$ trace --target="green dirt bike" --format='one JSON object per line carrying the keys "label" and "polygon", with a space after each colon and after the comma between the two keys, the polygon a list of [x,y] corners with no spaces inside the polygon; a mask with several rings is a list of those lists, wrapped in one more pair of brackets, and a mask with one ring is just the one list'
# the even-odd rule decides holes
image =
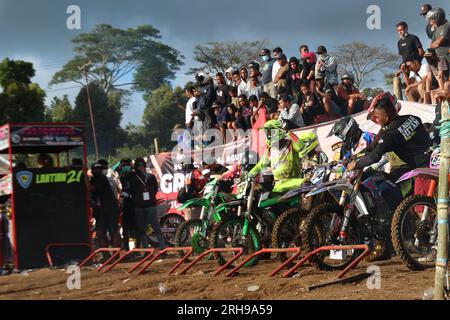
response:
{"label": "green dirt bike", "polygon": [[[236,198],[227,192],[221,191],[228,188],[226,187],[227,181],[221,181],[216,177],[212,177],[203,190],[203,197],[189,200],[182,205],[178,210],[201,208],[200,219],[191,219],[180,224],[175,234],[174,241],[177,247],[181,247],[192,246],[194,253],[201,253],[209,248],[209,242],[212,226],[223,219],[221,213],[215,210],[216,205],[228,201],[234,200]],[[186,253],[179,253],[183,255]]]}
{"label": "green dirt bike", "polygon": [[[280,194],[275,194],[270,191],[273,184],[263,180],[254,177],[246,179],[241,192],[235,200],[223,203],[216,207],[216,213],[229,212],[222,220],[214,225],[210,239],[210,248],[242,247],[244,250],[244,254],[250,254],[259,250],[263,247],[270,247],[273,227],[277,218],[287,210],[293,207],[299,207],[301,199],[297,196],[287,198]],[[227,259],[225,253],[215,253],[215,257],[220,265],[226,264]],[[255,257],[244,266],[252,266],[257,263],[258,257]],[[262,188],[256,188],[262,182]]]}

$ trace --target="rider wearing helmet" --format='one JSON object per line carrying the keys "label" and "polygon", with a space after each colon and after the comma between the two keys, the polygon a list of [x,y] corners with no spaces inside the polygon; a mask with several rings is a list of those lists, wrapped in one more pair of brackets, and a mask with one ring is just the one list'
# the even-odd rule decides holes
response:
{"label": "rider wearing helmet", "polygon": [[263,126],[266,133],[267,150],[253,169],[248,174],[249,177],[257,175],[265,169],[270,168],[274,177],[275,185],[272,191],[275,193],[282,193],[288,191],[301,185],[305,180],[302,175],[300,154],[306,146],[305,142],[298,138],[291,132],[285,129],[282,121],[278,120],[270,120]]}
{"label": "rider wearing helmet", "polygon": [[358,89],[354,86],[355,76],[349,72],[342,75],[340,83],[336,90],[340,106],[343,108],[343,113],[349,115],[360,112],[365,109],[369,108],[368,102],[364,94],[360,93]]}
{"label": "rider wearing helmet", "polygon": [[342,140],[343,144],[341,148],[341,154],[340,159],[345,161],[349,161],[352,156],[359,153],[373,143],[375,134],[368,132],[363,132],[360,128],[357,122],[351,116],[346,116],[337,121],[327,136],[328,137],[335,136]]}
{"label": "rider wearing helmet", "polygon": [[319,146],[319,140],[317,134],[313,132],[309,132],[307,133],[301,133],[298,138],[304,143],[303,149],[299,152],[299,156],[301,159],[301,165],[303,173],[306,174],[319,165],[323,164],[328,162],[328,158],[326,154],[322,152]]}
{"label": "rider wearing helmet", "polygon": [[376,96],[369,110],[368,118],[381,126],[381,128],[374,143],[369,147],[369,152],[367,153],[357,161],[353,161],[347,166],[347,170],[360,169],[378,162],[387,152],[393,152],[406,164],[406,168],[390,171],[390,181],[396,181],[403,172],[416,168],[429,166],[428,165],[430,155],[429,150],[431,143],[429,136],[422,123],[421,119],[412,115],[405,115],[401,116],[397,113],[400,107],[393,96],[388,92],[383,92]]}
{"label": "rider wearing helmet", "polygon": [[449,48],[450,50],[449,23],[444,16],[446,16],[445,11],[441,8],[433,8],[427,13],[426,18],[431,27],[433,31],[431,44],[429,48],[436,49],[437,57],[445,57],[450,63],[450,57]]}

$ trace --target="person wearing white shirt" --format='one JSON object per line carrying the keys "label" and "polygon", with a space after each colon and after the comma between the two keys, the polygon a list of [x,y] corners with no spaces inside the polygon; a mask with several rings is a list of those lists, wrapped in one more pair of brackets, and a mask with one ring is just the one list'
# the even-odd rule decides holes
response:
{"label": "person wearing white shirt", "polygon": [[407,61],[403,64],[402,64],[401,68],[406,86],[405,93],[407,97],[408,101],[417,102],[423,102],[425,98],[426,90],[426,79],[429,71],[429,67],[427,63],[422,64],[420,61],[414,59]]}
{"label": "person wearing white shirt", "polygon": [[288,125],[288,129],[294,129],[299,128],[305,126],[303,117],[300,108],[298,104],[291,104],[286,94],[281,94],[279,100],[280,119],[284,120]]}
{"label": "person wearing white shirt", "polygon": [[188,100],[186,104],[185,117],[186,128],[189,128],[189,124],[191,123],[192,118],[192,114],[194,111],[194,104],[196,101],[196,97],[194,96],[193,89],[189,87],[188,86],[185,90],[185,94],[188,98]]}
{"label": "person wearing white shirt", "polygon": [[[281,67],[281,66],[278,61],[275,61],[272,68],[272,81],[274,80],[276,76],[278,71]],[[273,50],[273,55],[275,59],[276,59],[279,54],[283,53],[283,50],[280,48],[278,47]]]}

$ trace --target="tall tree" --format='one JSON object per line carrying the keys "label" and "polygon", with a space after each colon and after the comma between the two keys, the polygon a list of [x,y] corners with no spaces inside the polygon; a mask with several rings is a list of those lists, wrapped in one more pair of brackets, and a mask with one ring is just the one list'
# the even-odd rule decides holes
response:
{"label": "tall tree", "polygon": [[368,76],[377,71],[383,72],[383,73],[391,71],[400,64],[398,55],[389,51],[384,45],[380,46],[369,46],[368,44],[361,42],[355,41],[350,43],[337,46],[333,54],[337,58],[338,64],[338,72],[342,74],[346,72],[352,72],[355,77],[355,86],[362,88],[367,80]]}
{"label": "tall tree", "polygon": [[10,60],[9,58],[5,58],[0,64],[0,85],[5,89],[9,83],[14,82],[21,83],[25,85],[31,84],[31,78],[35,76],[35,71],[32,63],[19,60]]}
{"label": "tall tree", "polygon": [[52,101],[49,109],[47,117],[49,121],[54,122],[68,122],[72,121],[73,117],[73,108],[69,100],[67,95],[64,95],[62,99],[55,96]]}
{"label": "tall tree", "polygon": [[187,74],[194,74],[201,70],[210,73],[224,72],[228,67],[238,68],[254,60],[259,59],[259,52],[270,45],[267,40],[257,40],[255,41],[245,41],[239,42],[235,41],[221,42],[210,42],[205,45],[196,45],[194,48],[194,60],[198,62],[201,66],[190,69]]}
{"label": "tall tree", "polygon": [[0,84],[3,90],[0,94],[0,123],[11,122],[37,122],[45,120],[45,104],[44,106],[45,93],[37,84],[32,83],[31,79],[35,73],[32,63],[18,60],[17,61],[6,58],[0,64]]}
{"label": "tall tree", "polygon": [[177,106],[180,104],[184,105],[186,102],[183,89],[177,86],[174,90],[171,86],[165,84],[151,93],[147,99],[147,105],[144,111],[143,120],[145,141],[140,143],[146,146],[153,143],[153,138],[157,137],[160,143],[161,149],[169,150],[176,142],[171,142],[172,128],[178,123],[184,123],[184,114],[180,112]]}
{"label": "tall tree", "polygon": [[[108,96],[100,84],[93,82],[89,84],[89,92],[91,100],[93,112],[94,122],[99,150],[99,153],[105,155],[114,152],[115,148],[123,143],[124,139],[124,132],[120,125],[122,115],[116,106],[110,105]],[[93,137],[86,88],[81,88],[79,93],[76,98],[75,103],[75,107],[73,113],[73,117],[74,121],[80,121],[85,123],[88,143],[88,148],[89,152],[93,152]]]}
{"label": "tall tree", "polygon": [[[146,92],[155,89],[175,76],[175,73],[183,63],[181,59],[185,58],[177,50],[161,42],[160,31],[150,25],[144,25],[133,28],[124,29],[114,28],[110,25],[99,24],[90,32],[81,34],[72,40],[76,56],[63,66],[62,70],[55,73],[49,85],[72,81],[84,85],[82,66],[89,63],[90,67],[88,74],[89,81],[95,81],[108,93],[115,88],[131,84],[133,89]],[[124,80],[130,78],[131,74],[134,81]]]}

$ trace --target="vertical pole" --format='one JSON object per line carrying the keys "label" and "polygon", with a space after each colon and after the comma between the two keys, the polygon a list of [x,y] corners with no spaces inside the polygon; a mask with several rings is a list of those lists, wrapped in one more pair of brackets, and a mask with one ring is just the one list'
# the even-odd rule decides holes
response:
{"label": "vertical pole", "polygon": [[154,138],[155,152],[155,154],[159,154],[159,142],[158,138]]}
{"label": "vertical pole", "polygon": [[448,175],[450,164],[450,126],[449,107],[447,101],[443,101],[441,105],[441,128],[440,132],[441,138],[440,168],[439,173],[438,196],[437,204],[438,218],[438,249],[436,263],[434,298],[436,300],[444,300],[444,286],[447,268],[448,250],[448,193],[449,189],[448,182]]}
{"label": "vertical pole", "polygon": [[93,111],[88,84],[89,86],[87,75],[87,69],[89,65],[90,64],[86,64],[82,66],[85,79],[86,83],[86,90],[90,115],[91,128],[92,128],[94,144],[96,159],[97,162],[99,159],[98,147],[97,143],[96,132],[94,122]]}
{"label": "vertical pole", "polygon": [[393,76],[393,88],[394,96],[395,96],[397,100],[403,100],[402,89],[402,85],[400,77]]}

